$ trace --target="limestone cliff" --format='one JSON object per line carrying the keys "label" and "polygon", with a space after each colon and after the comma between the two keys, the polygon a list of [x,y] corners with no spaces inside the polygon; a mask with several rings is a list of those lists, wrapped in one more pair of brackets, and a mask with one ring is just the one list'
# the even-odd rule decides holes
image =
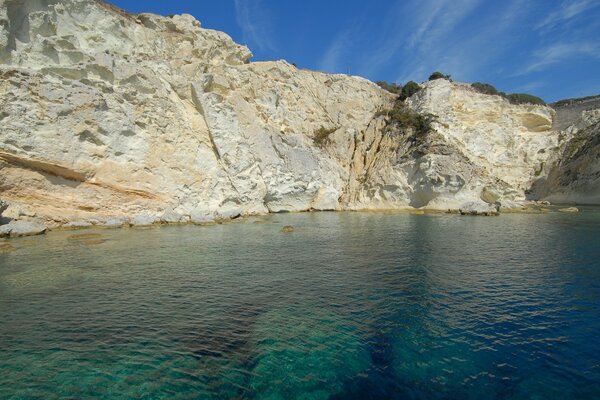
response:
{"label": "limestone cliff", "polygon": [[[301,70],[283,61],[250,63],[251,51],[233,42],[226,34],[202,28],[197,20],[188,15],[165,17],[148,14],[132,15],[95,0],[0,0],[0,197],[11,204],[5,214],[14,218],[42,218],[50,225],[97,223],[102,224],[202,221],[247,214],[284,211],[398,208],[458,209],[463,202],[476,201],[516,208],[526,201],[526,193],[559,147],[559,133],[551,128],[554,111],[549,107],[529,105],[516,106],[499,97],[479,94],[466,85],[440,80],[428,82],[423,90],[409,99],[410,108],[437,115],[433,132],[418,137],[411,129],[386,129],[386,118],[379,112],[391,107],[395,97],[364,78]],[[314,136],[321,132],[331,133],[320,140]]]}

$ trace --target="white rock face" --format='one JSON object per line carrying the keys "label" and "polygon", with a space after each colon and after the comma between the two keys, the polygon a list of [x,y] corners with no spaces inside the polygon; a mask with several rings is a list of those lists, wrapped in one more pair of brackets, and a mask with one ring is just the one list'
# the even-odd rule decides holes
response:
{"label": "white rock face", "polygon": [[463,204],[459,209],[460,214],[465,215],[470,215],[493,216],[498,215],[498,209],[494,205],[483,202],[482,200],[478,202],[468,202]]}
{"label": "white rock face", "polygon": [[[424,90],[409,100],[412,108],[437,115],[436,131],[417,142],[411,132],[384,133],[385,121],[375,113],[392,106],[394,96],[365,79],[297,69],[284,61],[247,63],[252,54],[246,47],[235,44],[226,34],[201,28],[199,22],[189,15],[164,17],[148,14],[130,15],[111,6],[91,0],[0,0],[0,196],[11,204],[5,214],[14,218],[24,215],[45,219],[49,225],[61,225],[73,221],[92,221],[99,225],[158,222],[207,222],[250,214],[280,211],[403,208],[457,209],[467,201],[499,202],[504,207],[519,206],[542,165],[557,145],[557,133],[551,130],[552,109],[538,106],[513,106],[501,98],[474,93],[469,87],[440,80],[427,83]],[[313,138],[320,127],[334,131],[319,146]]]}

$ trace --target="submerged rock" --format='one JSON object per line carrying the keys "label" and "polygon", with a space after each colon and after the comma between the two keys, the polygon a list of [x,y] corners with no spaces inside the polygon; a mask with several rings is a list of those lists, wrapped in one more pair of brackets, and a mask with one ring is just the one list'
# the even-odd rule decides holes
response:
{"label": "submerged rock", "polygon": [[295,228],[294,227],[290,225],[285,225],[281,230],[281,232],[286,233],[290,233],[294,232]]}
{"label": "submerged rock", "polygon": [[102,237],[102,235],[98,233],[80,233],[82,234],[77,234],[71,235],[66,239],[70,240],[74,240],[76,241],[85,240],[98,239]]}
{"label": "submerged rock", "polygon": [[570,213],[574,213],[579,212],[579,209],[575,207],[568,207],[566,208],[562,208],[558,210],[561,212]]}
{"label": "submerged rock", "polygon": [[[455,338],[448,339],[449,335],[447,330],[442,327],[437,327],[438,331],[433,332],[426,326],[414,327],[395,332],[391,347],[392,358],[391,363],[391,371],[395,376],[395,380],[400,386],[409,387],[417,393],[423,394],[418,398],[469,398],[466,394],[467,388],[480,385],[481,381],[477,379],[480,371],[484,371],[488,364],[482,351],[478,351],[470,345],[468,341]],[[446,340],[440,345],[441,336]]]}
{"label": "submerged rock", "polygon": [[96,245],[104,243],[107,241],[100,233],[84,233],[80,234],[70,235],[67,239],[88,245]]}
{"label": "submerged rock", "polygon": [[362,346],[359,334],[337,314],[317,307],[307,308],[286,308],[271,310],[257,319],[253,336],[256,364],[252,372],[250,385],[254,399],[286,399],[299,398],[319,400],[329,399],[343,391],[345,383],[370,367],[371,362],[370,355]]}
{"label": "submerged rock", "polygon": [[82,220],[76,220],[78,221],[73,221],[66,224],[62,226],[63,228],[76,229],[82,229],[92,227],[93,225],[91,222]]}
{"label": "submerged rock", "polygon": [[11,252],[17,249],[13,246],[9,243],[4,243],[0,242],[0,254],[5,253]]}

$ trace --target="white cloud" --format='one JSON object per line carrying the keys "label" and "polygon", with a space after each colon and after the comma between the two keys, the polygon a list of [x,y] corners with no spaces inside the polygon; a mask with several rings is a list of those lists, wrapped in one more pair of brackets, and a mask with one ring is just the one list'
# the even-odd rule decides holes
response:
{"label": "white cloud", "polygon": [[337,35],[319,62],[319,69],[328,72],[340,72],[340,68],[345,66],[340,65],[341,61],[340,59],[346,50],[348,50],[352,43],[350,32],[346,31]]}
{"label": "white cloud", "polygon": [[514,89],[518,92],[522,92],[526,93],[533,92],[547,86],[547,82],[541,81],[533,81],[519,86]]}
{"label": "white cloud", "polygon": [[557,25],[564,23],[580,15],[586,11],[600,4],[597,0],[568,0],[563,2],[558,9],[549,13],[545,19],[541,23],[536,26],[536,29],[544,31],[548,31]]}
{"label": "white cloud", "polygon": [[524,70],[518,73],[518,75],[526,74],[534,71],[541,70],[552,64],[560,63],[579,56],[586,56],[594,58],[600,58],[600,43],[596,42],[585,42],[581,43],[578,42],[574,43],[558,43],[537,51],[534,54],[534,61],[529,64]]}
{"label": "white cloud", "polygon": [[[404,58],[408,60],[398,75],[397,81],[404,82],[410,79],[420,80],[426,79],[429,73],[438,70],[455,75],[455,78],[465,80],[481,80],[481,70],[488,66],[490,62],[499,57],[511,44],[511,37],[510,32],[523,17],[527,11],[526,0],[514,0],[503,3],[500,9],[493,14],[486,15],[490,23],[481,17],[475,22],[471,20],[464,22],[468,17],[472,15],[482,3],[475,0],[463,0],[457,7],[456,2],[448,3],[435,14],[431,22],[426,20],[421,23],[421,29],[416,31],[425,33],[412,36],[411,40],[418,39],[414,47]],[[476,34],[469,34],[468,28],[474,25],[481,25]]]}
{"label": "white cloud", "polygon": [[435,22],[441,11],[452,0],[429,0],[420,2],[399,2],[395,8],[388,11],[387,16],[381,26],[383,37],[387,38],[371,51],[366,53],[364,62],[360,72],[368,76],[374,74],[394,58],[398,58],[402,63],[407,64],[405,55],[417,51],[423,39],[427,35],[428,31]]}
{"label": "white cloud", "polygon": [[421,11],[417,18],[418,24],[414,32],[408,39],[408,48],[414,48],[420,46],[424,39],[429,37],[432,30],[432,25],[438,22],[438,16],[442,11],[449,1],[446,0],[441,0],[439,1],[429,2],[429,4],[423,4],[421,7]]}
{"label": "white cloud", "polygon": [[[364,76],[374,78],[377,73],[394,59],[398,60],[397,67],[406,70],[422,69],[427,62],[423,63],[424,59],[433,58],[447,47],[447,37],[459,29],[459,24],[481,4],[484,0],[425,0],[423,1],[400,1],[386,11],[386,15],[380,22],[377,35],[369,33],[372,38],[383,38],[382,40],[372,39],[371,47],[368,51],[361,48],[360,52],[352,48],[358,43],[353,39],[360,39],[360,31],[358,34],[355,25],[349,27],[335,38],[321,59],[319,65],[322,70],[331,71],[339,71],[349,66],[343,64],[354,64],[357,73]],[[353,57],[343,61],[342,57]]]}
{"label": "white cloud", "polygon": [[243,36],[248,45],[255,46],[261,51],[270,50],[275,50],[272,38],[269,21],[269,15],[261,0],[235,0],[236,20],[242,31]]}

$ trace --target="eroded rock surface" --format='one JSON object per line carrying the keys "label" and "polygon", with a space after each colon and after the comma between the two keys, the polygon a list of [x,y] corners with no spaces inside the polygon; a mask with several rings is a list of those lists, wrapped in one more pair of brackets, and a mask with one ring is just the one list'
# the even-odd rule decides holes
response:
{"label": "eroded rock surface", "polygon": [[597,109],[584,110],[571,126],[560,132],[561,143],[558,149],[548,161],[540,178],[535,184],[532,191],[535,198],[542,198],[555,203],[600,204],[600,103]]}
{"label": "eroded rock surface", "polygon": [[[0,195],[12,204],[5,213],[10,217],[42,218],[51,226],[86,220],[94,225],[119,226],[129,222],[133,224],[190,222],[203,223],[250,214],[284,211],[407,208],[457,209],[468,200],[515,208],[527,200],[525,194],[559,144],[558,133],[551,129],[553,110],[548,107],[528,105],[516,106],[499,97],[476,93],[467,86],[440,79],[425,84],[425,89],[410,99],[410,108],[437,115],[434,132],[419,136],[409,129],[386,130],[386,119],[377,112],[391,107],[395,97],[364,78],[301,70],[284,61],[249,63],[250,50],[233,42],[226,34],[202,28],[197,20],[188,15],[165,17],[149,14],[131,15],[104,3],[91,0],[0,0]],[[315,136],[321,127],[331,132],[325,141],[317,143]]]}
{"label": "eroded rock surface", "polygon": [[2,200],[0,200],[0,216],[8,207],[8,203]]}

